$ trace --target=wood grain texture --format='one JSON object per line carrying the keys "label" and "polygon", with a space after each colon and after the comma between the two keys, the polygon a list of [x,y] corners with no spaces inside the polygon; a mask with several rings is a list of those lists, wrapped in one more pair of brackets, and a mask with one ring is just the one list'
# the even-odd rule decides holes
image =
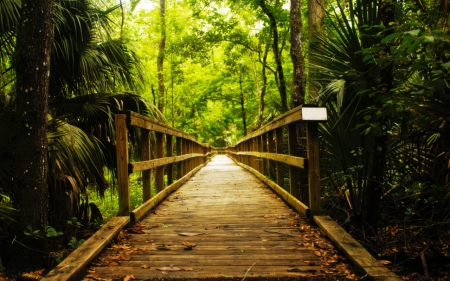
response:
{"label": "wood grain texture", "polygon": [[[218,155],[194,176],[157,206],[133,228],[123,235],[119,242],[105,249],[92,264],[86,274],[85,280],[123,280],[127,276],[132,276],[137,280],[179,279],[186,280],[208,280],[213,278],[233,280],[233,278],[267,280],[309,280],[319,277],[323,280],[334,280],[343,274],[352,275],[351,266],[343,262],[343,258],[326,238],[321,235],[317,227],[308,225],[305,218],[292,209],[277,195],[249,172],[238,166],[230,159],[223,155]],[[137,229],[140,234],[133,234]]]}
{"label": "wood grain texture", "polygon": [[79,247],[75,250],[56,267],[40,280],[45,281],[71,281],[80,280],[80,275],[83,275],[85,268],[105,247],[112,239],[116,237],[123,227],[129,223],[129,216],[123,216],[121,217],[114,217]]}

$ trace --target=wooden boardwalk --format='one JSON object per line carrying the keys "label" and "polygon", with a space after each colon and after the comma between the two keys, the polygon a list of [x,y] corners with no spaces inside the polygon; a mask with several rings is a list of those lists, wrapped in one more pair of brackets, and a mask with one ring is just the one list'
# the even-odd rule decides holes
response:
{"label": "wooden boardwalk", "polygon": [[276,195],[251,173],[236,165],[228,157],[219,155],[180,188],[154,209],[136,225],[120,235],[116,242],[105,249],[88,267],[84,280],[126,280],[211,279],[238,280],[251,279],[256,280],[339,279],[352,279],[353,273],[342,257],[327,239],[320,234],[317,228],[306,223],[305,219],[288,206]]}

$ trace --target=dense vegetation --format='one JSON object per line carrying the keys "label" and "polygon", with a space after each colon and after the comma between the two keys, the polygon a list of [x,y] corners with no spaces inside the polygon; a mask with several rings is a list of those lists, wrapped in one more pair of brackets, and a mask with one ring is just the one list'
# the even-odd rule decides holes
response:
{"label": "dense vegetation", "polygon": [[[52,253],[52,261],[58,261],[63,253],[55,244],[78,246],[82,228],[97,228],[101,221],[92,199],[114,191],[115,155],[114,111],[133,110],[167,123],[215,146],[232,145],[241,137],[291,108],[304,102],[328,107],[329,121],[321,127],[323,201],[326,211],[344,226],[375,254],[388,258],[401,265],[418,263],[419,275],[445,278],[443,271],[449,271],[450,211],[450,87],[449,81],[450,57],[449,1],[379,1],[369,0],[339,1],[227,0],[153,1],[135,0],[52,0],[52,21],[50,67],[48,81],[47,124],[42,125],[46,133],[46,142],[43,148],[46,181],[35,190],[46,198],[49,211],[44,220],[33,218],[36,210],[24,207],[22,197],[33,180],[21,175],[30,169],[38,169],[25,158],[30,154],[19,137],[29,132],[22,129],[20,113],[26,103],[21,58],[27,30],[20,29],[21,23],[31,19],[21,6],[31,0],[0,0],[0,246],[0,260],[11,260],[11,249],[39,249],[40,253]],[[429,259],[435,267],[428,271],[423,260]]]}

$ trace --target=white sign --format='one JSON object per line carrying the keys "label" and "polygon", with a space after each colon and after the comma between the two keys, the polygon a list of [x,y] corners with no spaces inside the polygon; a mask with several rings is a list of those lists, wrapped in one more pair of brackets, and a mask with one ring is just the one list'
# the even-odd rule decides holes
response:
{"label": "white sign", "polygon": [[305,121],[327,121],[327,111],[325,107],[303,107],[302,110],[302,120]]}

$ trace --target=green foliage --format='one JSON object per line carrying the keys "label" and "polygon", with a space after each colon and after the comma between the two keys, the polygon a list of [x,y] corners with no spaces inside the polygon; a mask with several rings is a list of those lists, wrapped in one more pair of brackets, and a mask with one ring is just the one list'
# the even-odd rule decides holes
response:
{"label": "green foliage", "polygon": [[40,232],[40,230],[33,230],[33,229],[31,225],[28,225],[26,230],[23,231],[23,233],[27,236],[37,240],[43,238]]}
{"label": "green foliage", "polygon": [[50,238],[52,237],[56,237],[64,235],[62,232],[56,231],[53,227],[49,226],[46,226],[45,231],[46,229],[46,236]]}
{"label": "green foliage", "polygon": [[83,239],[77,240],[76,237],[72,236],[68,244],[68,246],[73,247],[71,248],[76,249],[84,243],[86,241]]}

